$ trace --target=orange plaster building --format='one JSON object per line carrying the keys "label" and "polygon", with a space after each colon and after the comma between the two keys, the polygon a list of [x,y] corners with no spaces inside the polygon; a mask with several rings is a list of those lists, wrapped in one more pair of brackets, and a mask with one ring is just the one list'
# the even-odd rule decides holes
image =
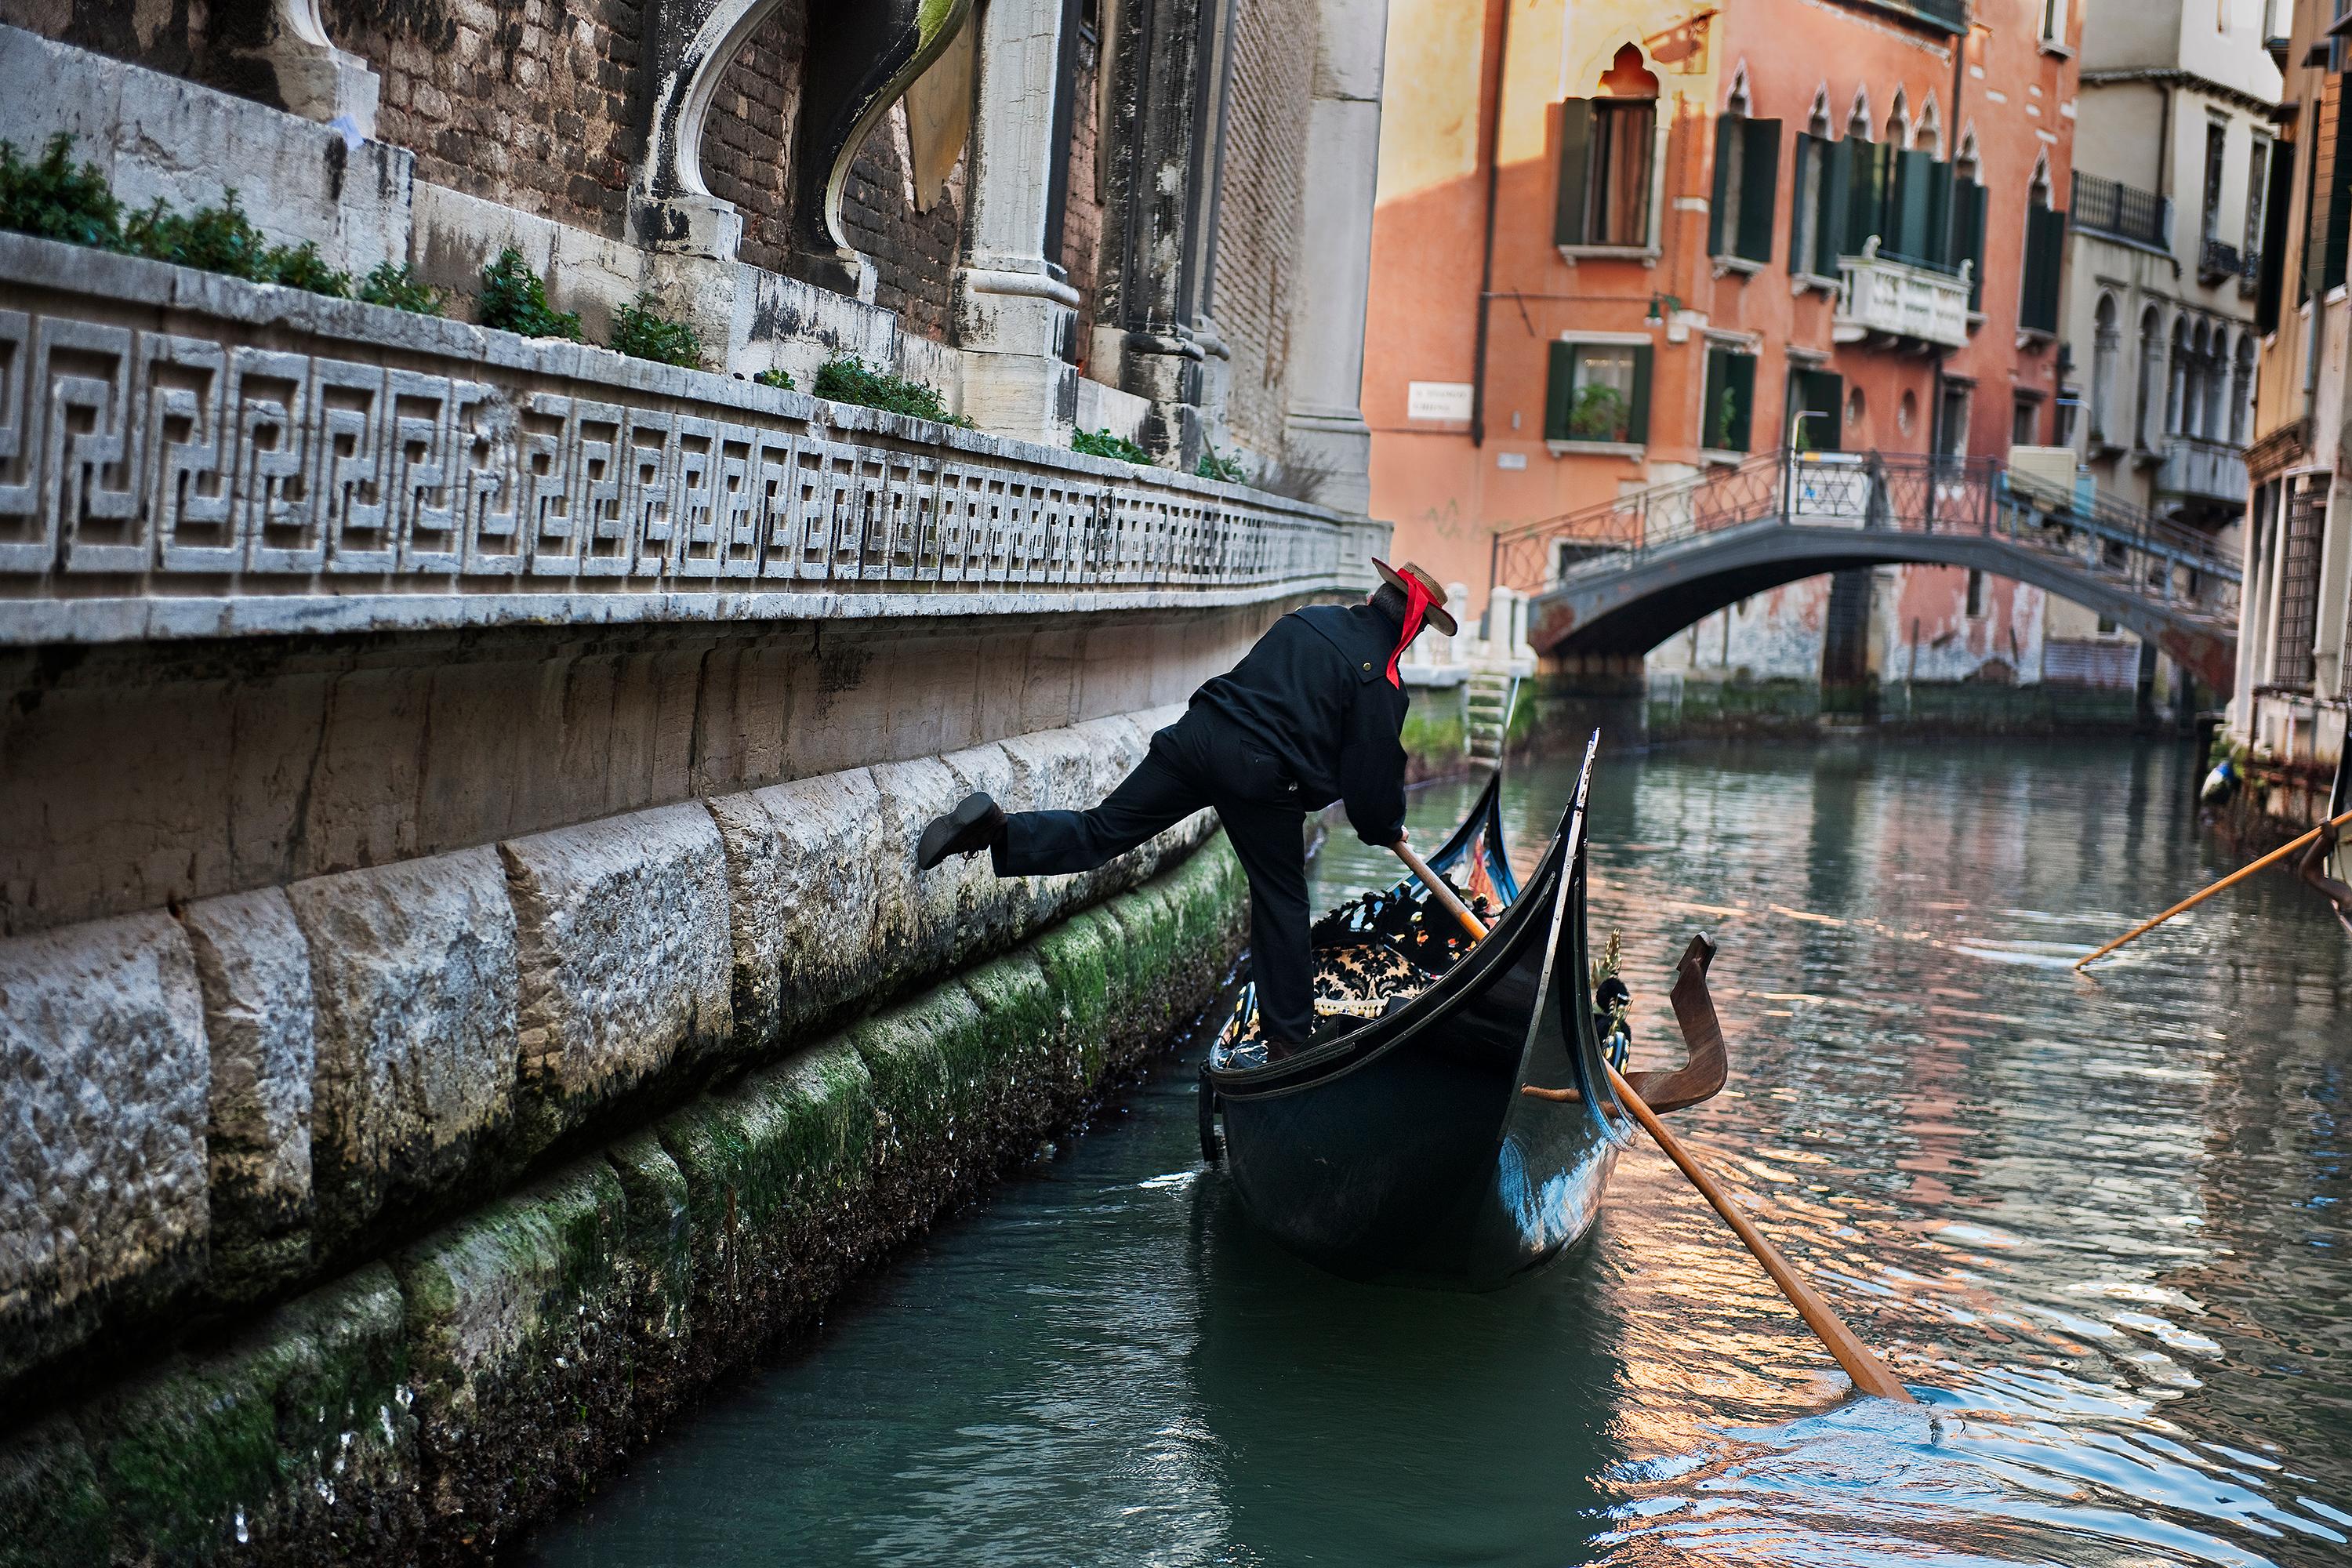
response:
{"label": "orange plaster building", "polygon": [[[1372,431],[1372,513],[1397,525],[1396,549],[1485,601],[1493,534],[1784,445],[1800,413],[1803,445],[1825,450],[1997,455],[2056,439],[2061,257],[2074,130],[2079,6],[2046,0],[1391,0],[1362,406]],[[1835,593],[1868,605],[1873,669],[1910,638],[1913,674],[1958,679],[1989,659],[2038,668],[2039,591],[1947,568],[1846,573]],[[1820,661],[1820,627],[1840,618],[1826,578],[1769,595],[1783,642],[1812,636],[1811,653],[1758,647],[1759,663]]]}

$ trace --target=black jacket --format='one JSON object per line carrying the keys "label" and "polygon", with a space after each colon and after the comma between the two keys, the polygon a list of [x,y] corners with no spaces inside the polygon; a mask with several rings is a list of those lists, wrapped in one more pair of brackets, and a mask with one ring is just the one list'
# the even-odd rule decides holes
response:
{"label": "black jacket", "polygon": [[1408,703],[1405,693],[1387,680],[1387,665],[1402,631],[1398,623],[1370,605],[1310,606],[1281,617],[1234,668],[1199,688],[1192,703],[1215,710],[1272,752],[1297,785],[1299,805],[1311,811],[1342,800],[1353,827],[1367,843],[1391,844],[1403,826],[1405,756],[1399,739]]}

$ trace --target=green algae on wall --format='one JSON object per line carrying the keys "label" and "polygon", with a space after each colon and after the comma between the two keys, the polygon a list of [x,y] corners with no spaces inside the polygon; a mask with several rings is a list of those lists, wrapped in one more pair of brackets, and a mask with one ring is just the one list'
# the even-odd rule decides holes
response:
{"label": "green algae on wall", "polygon": [[618,1455],[661,1428],[697,1388],[758,1358],[814,1319],[843,1285],[1070,1122],[1092,1094],[1210,998],[1236,950],[1245,889],[1237,863],[1220,837],[1152,881],[788,1060],[694,1100],[660,1121],[279,1310],[228,1348],[155,1367],[110,1394],[0,1439],[0,1568],[61,1568],[98,1562],[403,1563],[477,1560],[590,1483]]}

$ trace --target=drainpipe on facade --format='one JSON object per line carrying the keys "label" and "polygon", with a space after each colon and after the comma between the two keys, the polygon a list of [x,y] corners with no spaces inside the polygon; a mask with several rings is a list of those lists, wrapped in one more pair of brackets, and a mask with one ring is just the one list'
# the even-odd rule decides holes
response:
{"label": "drainpipe on facade", "polygon": [[1486,86],[1480,154],[1485,165],[1486,183],[1480,289],[1476,305],[1470,437],[1475,449],[1482,447],[1485,430],[1485,380],[1488,348],[1498,181],[1499,122],[1508,33],[1509,0],[1489,0],[1490,16],[1486,30],[1492,41]]}

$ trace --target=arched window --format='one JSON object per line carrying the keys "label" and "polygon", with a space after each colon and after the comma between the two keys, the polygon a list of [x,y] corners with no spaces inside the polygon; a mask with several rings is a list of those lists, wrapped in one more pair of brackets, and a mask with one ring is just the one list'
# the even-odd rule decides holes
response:
{"label": "arched window", "polygon": [[2164,359],[2162,321],[2159,310],[2152,305],[2144,311],[2141,321],[2137,401],[2133,446],[2144,450],[2154,450],[2160,441],[2158,427],[2163,413]]}
{"label": "arched window", "polygon": [[1885,142],[1897,148],[1906,147],[1909,142],[1911,125],[1906,96],[1903,89],[1898,88],[1893,100],[1885,124]]}
{"label": "arched window", "polygon": [[1980,162],[1977,139],[1974,130],[1971,125],[1962,135],[1955,163],[1954,174],[1957,181],[1972,183],[1980,181]]}
{"label": "arched window", "polygon": [[1736,70],[1731,89],[1727,99],[1724,114],[1732,117],[1748,117],[1752,111],[1750,87],[1747,67],[1742,63]]}
{"label": "arched window", "polygon": [[2037,159],[2029,189],[2019,320],[2020,330],[2055,337],[2058,330],[2060,282],[2063,268],[2063,221],[2052,205],[2052,184],[2046,153]]}
{"label": "arched window", "polygon": [[2115,380],[2120,351],[2119,312],[2113,295],[2102,292],[2095,309],[2095,337],[2090,398],[2089,442],[2093,449],[2120,444],[2115,440],[2116,386]]}
{"label": "arched window", "polygon": [[1796,279],[1822,274],[1819,219],[1832,126],[1828,90],[1825,83],[1816,89],[1803,133],[1797,139],[1791,191],[1794,200],[1790,215],[1789,271]]}
{"label": "arched window", "polygon": [[2228,433],[2231,368],[2228,329],[2218,323],[2212,326],[2201,368],[2204,395],[2200,432],[2208,439],[2221,442]]}
{"label": "arched window", "polygon": [[1832,134],[1827,88],[1825,84],[1818,88],[1811,107],[1806,130],[1808,133],[1826,140]]}
{"label": "arched window", "polygon": [[2171,336],[2168,367],[2168,385],[2164,429],[2168,434],[2185,434],[2191,352],[2186,321],[2182,319],[2175,321]]}
{"label": "arched window", "polygon": [[1555,238],[1562,247],[1646,247],[1652,245],[1655,216],[1653,198],[1659,80],[1644,65],[1641,49],[1630,41],[1618,50],[1593,99],[1569,99],[1562,104],[1560,177]]}
{"label": "arched window", "polygon": [[1846,128],[1847,139],[1862,141],[1873,141],[1871,114],[1866,88],[1857,89]]}
{"label": "arched window", "polygon": [[2242,332],[2237,339],[2229,426],[2229,438],[2233,445],[2245,445],[2251,418],[2255,363],[2255,353],[2252,332]]}

